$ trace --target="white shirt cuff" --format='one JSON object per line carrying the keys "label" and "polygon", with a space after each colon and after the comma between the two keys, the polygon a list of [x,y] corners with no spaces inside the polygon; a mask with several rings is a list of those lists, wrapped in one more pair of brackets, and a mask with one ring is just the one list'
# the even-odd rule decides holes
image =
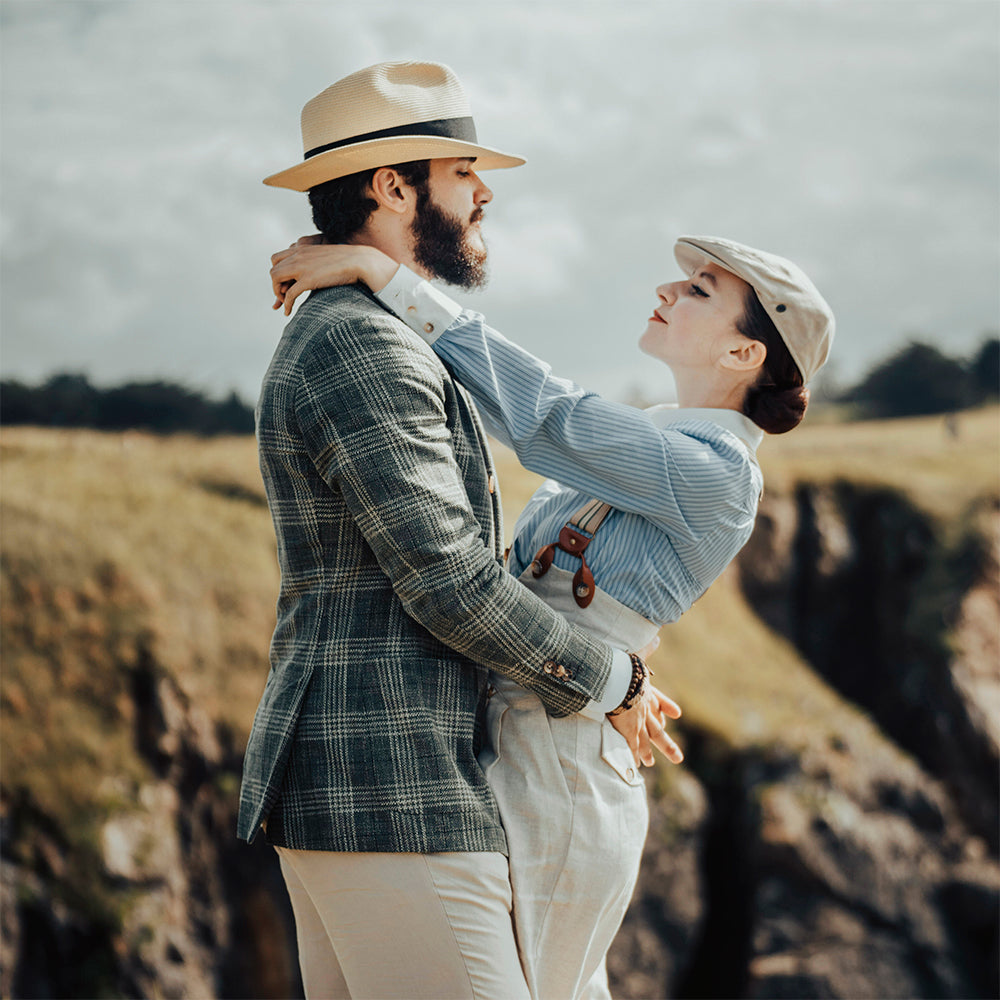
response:
{"label": "white shirt cuff", "polygon": [[602,698],[589,702],[578,714],[597,721],[602,721],[607,713],[618,707],[625,698],[632,679],[632,663],[628,653],[620,650],[614,650],[612,665]]}
{"label": "white shirt cuff", "polygon": [[442,292],[401,264],[390,281],[378,294],[377,298],[403,320],[413,330],[430,345],[456,320],[463,308]]}

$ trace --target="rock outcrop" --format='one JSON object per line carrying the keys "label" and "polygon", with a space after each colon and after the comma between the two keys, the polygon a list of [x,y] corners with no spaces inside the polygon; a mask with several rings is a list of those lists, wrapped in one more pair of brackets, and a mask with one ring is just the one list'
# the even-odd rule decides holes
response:
{"label": "rock outcrop", "polygon": [[[1000,610],[996,575],[997,509],[980,505],[956,528],[945,530],[888,490],[845,484],[768,497],[735,574],[752,607],[800,652],[799,669],[823,675],[829,713],[845,723],[786,741],[762,728],[760,738],[729,742],[708,725],[686,723],[686,765],[650,772],[651,823],[644,866],[632,905],[608,961],[614,993],[620,998],[709,997],[973,998],[997,996],[1000,875],[996,857]],[[0,995],[18,998],[79,996],[300,997],[291,913],[273,851],[260,842],[249,848],[233,837],[244,734],[206,713],[163,659],[156,637],[156,594],[132,595],[127,581],[110,574],[106,584],[5,586],[6,643],[23,642],[39,664],[59,657],[58,613],[90,644],[55,679],[101,695],[103,733],[115,733],[138,763],[108,776],[93,796],[103,810],[86,823],[57,822],[28,782],[8,784],[1,803]],[[26,673],[5,691],[5,709],[24,723],[46,707]],[[19,575],[19,564],[7,557],[5,573]]]}

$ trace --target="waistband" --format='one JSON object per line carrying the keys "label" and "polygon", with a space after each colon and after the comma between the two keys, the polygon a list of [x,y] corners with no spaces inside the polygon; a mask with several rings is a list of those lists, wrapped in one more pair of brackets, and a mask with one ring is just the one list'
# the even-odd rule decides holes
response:
{"label": "waistband", "polygon": [[519,577],[520,582],[571,623],[584,629],[590,634],[616,648],[633,651],[644,646],[659,632],[659,626],[596,587],[593,601],[585,608],[579,608],[573,596],[573,574],[552,564],[543,576],[535,579],[529,566]]}
{"label": "waistband", "polygon": [[[520,575],[519,581],[568,621],[615,648],[625,650],[638,650],[652,640],[659,630],[659,626],[596,587],[592,602],[585,608],[579,607],[573,596],[573,573],[552,565],[542,577],[534,578],[529,567]],[[541,705],[536,695],[502,675],[492,673],[491,684],[502,693],[506,701],[512,705],[524,702]]]}

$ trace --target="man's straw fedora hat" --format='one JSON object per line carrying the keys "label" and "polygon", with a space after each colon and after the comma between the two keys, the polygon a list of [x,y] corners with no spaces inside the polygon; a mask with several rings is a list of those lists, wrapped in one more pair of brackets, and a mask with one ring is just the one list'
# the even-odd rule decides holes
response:
{"label": "man's straw fedora hat", "polygon": [[265,178],[264,184],[304,191],[321,183],[367,169],[416,160],[447,157],[475,157],[475,170],[519,166],[525,159],[479,145],[469,105],[462,86],[451,69],[443,64],[416,62],[379,63],[348,76],[327,88],[304,106],[301,117],[304,162]]}

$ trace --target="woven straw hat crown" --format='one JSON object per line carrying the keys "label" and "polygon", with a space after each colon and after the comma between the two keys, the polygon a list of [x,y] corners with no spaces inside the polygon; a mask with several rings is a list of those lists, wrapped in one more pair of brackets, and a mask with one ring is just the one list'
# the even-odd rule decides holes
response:
{"label": "woven straw hat crown", "polygon": [[301,121],[304,161],[265,179],[264,183],[304,191],[320,183],[359,171],[419,159],[447,157],[474,157],[476,170],[518,166],[525,160],[479,144],[466,95],[455,73],[444,64],[420,62],[378,63],[343,78],[309,101],[302,110]]}

